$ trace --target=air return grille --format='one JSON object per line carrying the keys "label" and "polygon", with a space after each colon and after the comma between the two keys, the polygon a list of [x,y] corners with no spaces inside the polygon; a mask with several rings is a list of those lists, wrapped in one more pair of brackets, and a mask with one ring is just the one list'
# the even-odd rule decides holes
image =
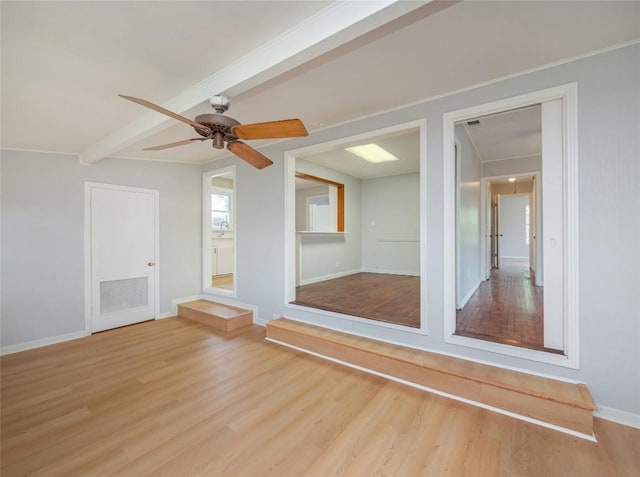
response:
{"label": "air return grille", "polygon": [[135,278],[100,282],[100,314],[106,314],[149,305],[148,304],[148,277]]}

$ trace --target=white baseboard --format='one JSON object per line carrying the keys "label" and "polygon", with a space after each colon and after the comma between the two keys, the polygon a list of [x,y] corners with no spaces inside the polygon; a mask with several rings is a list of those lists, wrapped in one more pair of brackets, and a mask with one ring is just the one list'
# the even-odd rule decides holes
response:
{"label": "white baseboard", "polygon": [[350,270],[322,276],[305,279],[300,281],[299,287],[310,284],[329,280],[343,277],[355,274],[362,272],[359,268],[355,270]]}
{"label": "white baseboard", "polygon": [[606,406],[598,405],[594,415],[596,417],[621,424],[640,429],[640,414],[631,413]]}
{"label": "white baseboard", "polygon": [[470,290],[462,299],[458,305],[460,307],[457,309],[462,309],[477,290],[480,285],[482,282],[482,280],[478,280],[477,282]]}
{"label": "white baseboard", "polygon": [[367,268],[362,270],[362,272],[371,273],[386,274],[397,275],[416,276],[420,276],[420,272],[412,271],[393,270],[383,269],[377,269]]}
{"label": "white baseboard", "polygon": [[166,312],[158,315],[155,319],[158,320],[174,317],[177,315],[171,311],[170,312]]}
{"label": "white baseboard", "polygon": [[508,260],[517,261],[523,261],[529,262],[529,257],[525,256],[526,257],[512,256],[499,256],[500,260],[504,259]]}
{"label": "white baseboard", "polygon": [[172,305],[171,316],[177,316],[177,305],[183,303],[197,300],[201,298],[201,295],[193,295],[195,296],[191,296],[174,299],[172,301]]}
{"label": "white baseboard", "polygon": [[5,355],[37,348],[72,340],[91,335],[84,330],[82,331],[74,332],[26,342],[7,346],[0,348],[0,355]]}

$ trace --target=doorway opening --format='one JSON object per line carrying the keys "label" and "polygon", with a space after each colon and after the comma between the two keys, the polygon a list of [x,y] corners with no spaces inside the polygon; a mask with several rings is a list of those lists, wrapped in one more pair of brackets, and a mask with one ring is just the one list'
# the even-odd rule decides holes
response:
{"label": "doorway opening", "polygon": [[[424,268],[424,240],[425,224],[423,215],[425,144],[425,121],[416,121],[287,153],[287,230],[286,255],[288,262],[285,289],[286,307],[317,312],[341,319],[424,333],[426,328],[422,319],[424,306],[423,282],[420,276]],[[363,148],[381,150],[386,159],[366,158],[359,154]]]}
{"label": "doorway opening", "polygon": [[205,172],[203,178],[203,289],[208,292],[231,296],[235,296],[236,272],[235,244],[236,230],[235,195],[236,191],[235,176],[235,166],[222,169]]}
{"label": "doorway opening", "polygon": [[482,276],[476,288],[467,296],[457,300],[456,313],[456,335],[542,351],[562,354],[561,350],[544,346],[544,292],[541,274],[536,275],[536,270],[541,267],[542,258],[540,253],[536,254],[535,242],[541,231],[537,229],[536,210],[536,181],[538,173],[531,174],[482,178],[481,189],[486,192],[486,200],[481,201],[481,216],[485,218],[480,229],[480,236],[485,238],[481,264]]}
{"label": "doorway opening", "polygon": [[445,218],[445,277],[445,341],[451,343],[574,368],[578,365],[577,344],[577,224],[576,87],[572,84],[444,114]]}

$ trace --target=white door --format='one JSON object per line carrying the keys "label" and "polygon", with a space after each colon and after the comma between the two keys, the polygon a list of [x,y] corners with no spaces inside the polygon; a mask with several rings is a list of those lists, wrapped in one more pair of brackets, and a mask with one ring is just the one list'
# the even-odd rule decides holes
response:
{"label": "white door", "polygon": [[131,324],[155,318],[155,309],[157,245],[157,225],[158,191],[129,188],[99,184],[90,184],[90,238],[91,286],[91,331],[95,332]]}
{"label": "white door", "polygon": [[530,200],[528,195],[501,195],[499,197],[500,222],[499,220],[499,240],[500,260],[505,259],[512,259],[529,262],[529,255],[530,251],[529,242],[529,228],[527,223],[530,215],[529,206]]}

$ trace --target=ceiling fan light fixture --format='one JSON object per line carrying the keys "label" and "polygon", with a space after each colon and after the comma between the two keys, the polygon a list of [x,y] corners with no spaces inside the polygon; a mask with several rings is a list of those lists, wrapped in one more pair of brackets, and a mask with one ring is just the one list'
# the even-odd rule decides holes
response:
{"label": "ceiling fan light fixture", "polygon": [[399,159],[395,156],[375,143],[372,143],[363,145],[345,148],[345,150],[371,163],[381,163],[385,162],[398,161]]}

